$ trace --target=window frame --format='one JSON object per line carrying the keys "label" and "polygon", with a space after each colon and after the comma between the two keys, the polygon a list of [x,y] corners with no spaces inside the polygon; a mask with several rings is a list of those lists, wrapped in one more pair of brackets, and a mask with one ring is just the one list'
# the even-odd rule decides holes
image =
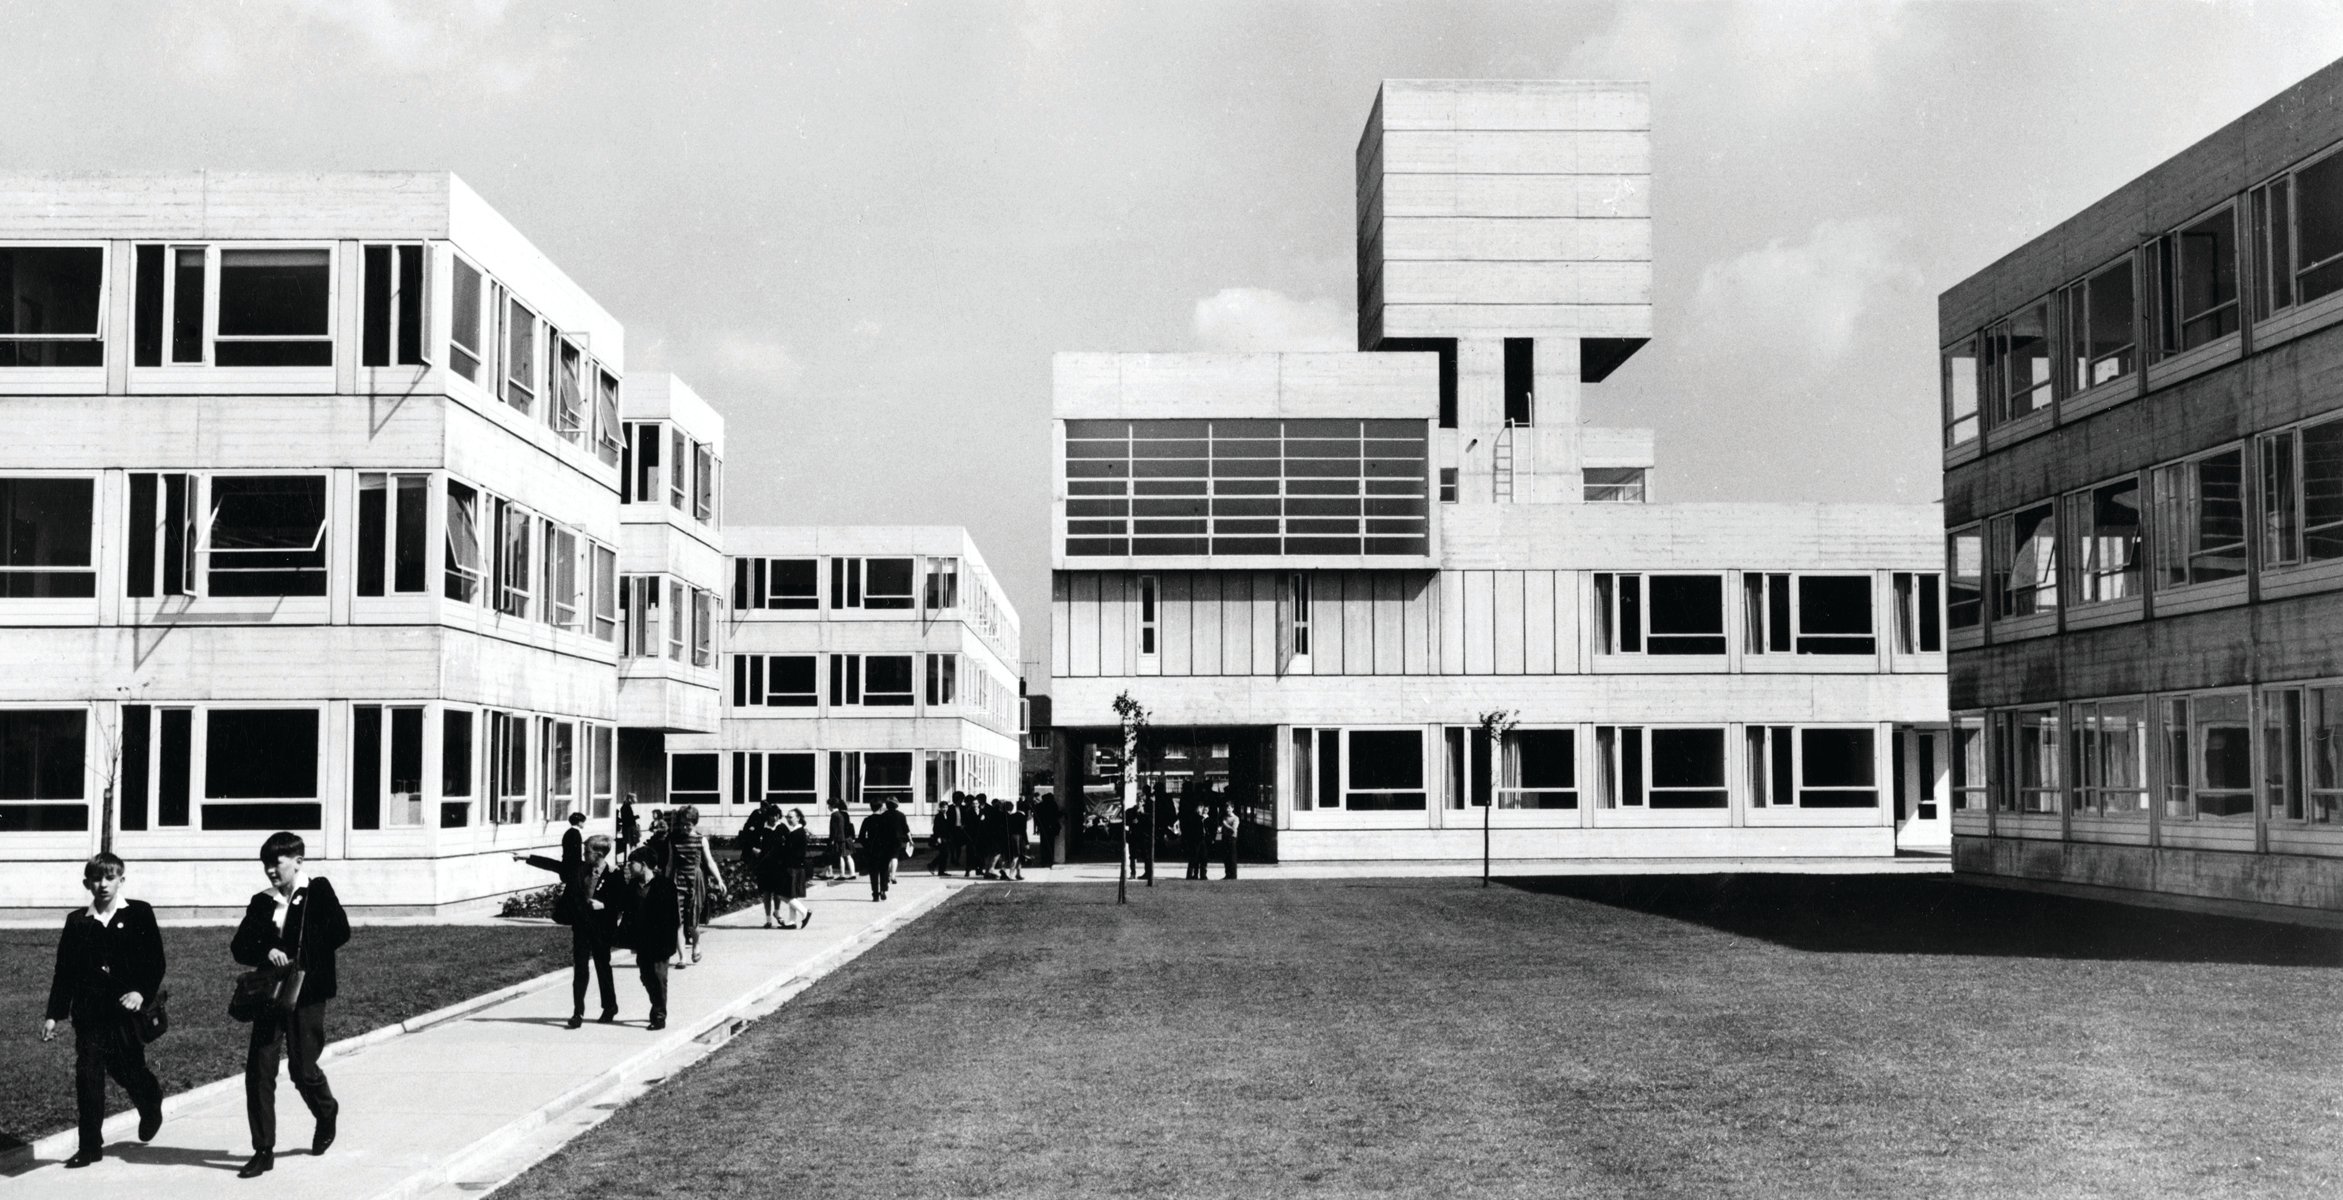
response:
{"label": "window frame", "polygon": [[[1727,574],[1722,571],[1641,571],[1637,572],[1598,572],[1593,575],[1596,599],[1596,651],[1598,655],[1687,660],[1724,658],[1731,651],[1731,619],[1727,594]],[[1716,592],[1715,632],[1654,631],[1650,582],[1659,579],[1696,579],[1713,581]],[[1715,648],[1654,650],[1654,637],[1672,642],[1714,639]]]}
{"label": "window frame", "polygon": [[[134,258],[138,247],[159,246],[163,260],[162,303],[159,314],[161,342],[158,363],[141,366],[133,356],[132,369],[144,372],[194,368],[273,372],[292,371],[328,372],[339,362],[343,271],[347,268],[337,242],[306,239],[274,241],[234,240],[140,240],[132,243]],[[220,334],[223,252],[318,251],[327,257],[326,308],[322,332],[307,334]],[[194,359],[179,358],[176,333],[179,322],[179,264],[184,252],[201,253],[201,301],[204,309],[196,335],[200,354]],[[317,344],[327,348],[327,363],[220,366],[217,349],[223,341],[233,344]]]}
{"label": "window frame", "polygon": [[[2124,252],[2060,288],[2062,341],[2059,345],[2062,415],[2078,416],[2136,392],[2144,359],[2141,342],[2141,256],[2136,249]],[[2124,272],[2130,289],[2129,342],[2101,354],[2092,339],[2092,319],[2100,303],[2100,282],[2118,271]],[[2098,369],[2106,360],[2120,358],[2125,365],[2114,373],[2098,379]]]}
{"label": "window frame", "polygon": [[[353,544],[353,596],[368,599],[433,595],[433,540],[432,501],[438,477],[432,472],[360,471],[354,473],[357,503]],[[415,586],[400,586],[401,540],[411,533],[399,499],[411,481],[421,494],[420,529],[411,532],[416,544]],[[371,545],[365,499],[371,490],[382,494],[380,545]],[[369,558],[379,574],[369,591]],[[369,480],[381,482],[370,489]]]}
{"label": "window frame", "polygon": [[[238,469],[187,473],[196,491],[197,504],[192,509],[203,514],[193,529],[196,539],[192,549],[195,574],[189,583],[201,582],[192,595],[230,600],[283,599],[323,600],[331,596],[334,552],[334,517],[333,472],[329,470],[283,471]],[[231,547],[224,550],[214,545],[220,511],[214,486],[220,479],[309,479],[318,481],[321,499],[318,528],[308,549],[298,551]],[[263,594],[221,596],[214,588],[213,574],[224,571],[228,573],[276,573],[316,575],[321,589],[314,593]],[[298,553],[316,555],[316,565],[269,568],[223,568],[216,564],[216,553]]]}
{"label": "window frame", "polygon": [[[2175,593],[2203,594],[2198,589],[2243,590],[2250,571],[2249,555],[2256,537],[2248,506],[2259,483],[2249,472],[2255,464],[2245,441],[2234,441],[2167,462],[2158,463],[2149,469],[2151,591],[2163,596]],[[2225,455],[2237,456],[2237,540],[2232,548],[2238,562],[2235,570],[2200,578],[2197,561],[2217,554],[2223,547],[2208,548],[2200,541],[2204,531],[2203,466]],[[2185,482],[2177,499],[2169,494],[2176,471]],[[2170,556],[2178,556],[2186,578],[2174,578]]]}
{"label": "window frame", "polygon": [[[2151,697],[2143,695],[2097,697],[2067,703],[2065,733],[2073,817],[2147,823],[2154,794],[2152,771],[2156,739],[2152,720],[2156,707]],[[2110,768],[2120,750],[2112,749],[2105,725],[2110,710],[2129,709],[2136,745],[2129,755],[2137,786],[2120,786],[2110,781],[2115,777]],[[2131,803],[2117,804],[2115,797],[2132,797]]]}
{"label": "window frame", "polygon": [[[1770,572],[1750,571],[1742,573],[1744,604],[1744,653],[1774,658],[1853,659],[1878,656],[1881,639],[1877,580],[1872,573],[1835,571]],[[1806,628],[1807,581],[1816,579],[1861,581],[1866,602],[1866,633],[1809,633]],[[1807,648],[1809,643],[1849,643],[1850,649]],[[1775,635],[1786,631],[1788,646],[1775,646]],[[1782,612],[1776,612],[1776,597],[1782,596]]]}
{"label": "window frame", "polygon": [[108,325],[113,295],[114,261],[110,242],[67,239],[8,240],[0,250],[95,250],[99,256],[94,330],[88,334],[0,333],[0,345],[49,342],[91,343],[97,348],[98,362],[89,365],[69,366],[20,366],[0,364],[0,388],[10,383],[37,385],[54,378],[86,379],[105,370],[108,360]]}
{"label": "window frame", "polygon": [[[12,596],[13,586],[0,586],[0,604],[11,610],[24,611],[30,606],[55,603],[83,605],[96,601],[99,575],[97,556],[103,540],[99,526],[105,516],[100,477],[96,473],[16,471],[0,475],[0,482],[11,494],[18,483],[50,484],[79,482],[87,491],[88,518],[81,530],[81,564],[37,564],[15,567],[0,560],[0,583],[20,577],[70,577],[83,581],[87,586],[67,589],[78,594]],[[13,508],[0,511],[0,518],[13,513]]]}
{"label": "window frame", "polygon": [[[2156,236],[2150,244],[2155,283],[2153,335],[2154,365],[2185,359],[2194,365],[2196,355],[2217,356],[2243,325],[2246,275],[2239,255],[2247,236],[2241,227],[2239,197],[2231,196]],[[2180,313],[2178,290],[2191,262],[2183,238],[2224,215],[2229,219],[2230,249],[2228,271],[2231,293],[2226,300],[2188,314]],[[2187,327],[2210,318],[2216,321],[2226,308],[2229,328],[2191,343],[2187,339]]]}
{"label": "window frame", "polygon": [[[1749,724],[1744,726],[1744,771],[1749,807],[1754,812],[1850,812],[1876,814],[1883,806],[1883,793],[1891,789],[1882,782],[1879,761],[1880,740],[1877,725],[1847,722],[1818,722],[1797,724]],[[1809,733],[1837,733],[1860,734],[1866,743],[1869,787],[1811,783],[1806,773]],[[1868,794],[1870,803],[1840,804],[1809,801],[1809,792],[1820,796]],[[1789,755],[1786,763],[1779,758],[1785,748]]]}
{"label": "window frame", "polygon": [[[2064,596],[2068,613],[2110,612],[2117,607],[2138,608],[2149,584],[2149,489],[2144,473],[2131,472],[2068,491],[2061,498],[2061,566],[2069,586]],[[2102,534],[2098,519],[2102,495],[2127,489],[2132,493],[2134,518],[2127,564],[2119,568],[2107,568],[2101,561],[2111,540]],[[2097,595],[2100,591],[2119,594]]]}

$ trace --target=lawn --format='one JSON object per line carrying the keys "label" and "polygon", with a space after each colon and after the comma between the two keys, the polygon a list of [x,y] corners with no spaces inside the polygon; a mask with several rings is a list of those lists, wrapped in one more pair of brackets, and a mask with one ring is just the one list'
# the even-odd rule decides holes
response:
{"label": "lawn", "polygon": [[1131,1196],[2334,1196],[2343,1184],[2343,934],[1976,888],[1939,877],[1740,877],[1545,881],[1490,889],[1459,880],[1162,884],[1119,909],[1110,886],[990,886],[971,890],[869,952],[498,1193],[515,1200],[676,1195]]}
{"label": "lawn", "polygon": [[[328,1039],[346,1038],[569,965],[569,932],[549,925],[475,926],[358,927],[339,955],[339,995],[328,1008]],[[0,1036],[0,1150],[73,1126],[74,1051],[70,1025],[61,1023],[57,1039],[43,1045],[37,1035],[54,966],[57,930],[0,929],[0,1013],[7,1014],[7,1036]],[[164,927],[172,1031],[149,1048],[149,1061],[167,1090],[173,1093],[242,1072],[248,1028],[226,1016],[226,1003],[240,968],[227,955],[232,926]],[[118,1087],[109,1085],[110,1111],[125,1111],[130,1105]]]}

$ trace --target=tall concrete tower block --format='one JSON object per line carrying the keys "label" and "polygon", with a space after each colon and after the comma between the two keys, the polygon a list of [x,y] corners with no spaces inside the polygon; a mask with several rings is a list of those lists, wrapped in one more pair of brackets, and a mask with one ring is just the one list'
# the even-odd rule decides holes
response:
{"label": "tall concrete tower block", "polygon": [[1443,357],[1443,427],[1458,430],[1450,463],[1461,471],[1460,501],[1572,501],[1580,496],[1579,386],[1605,378],[1651,337],[1650,107],[1647,85],[1621,82],[1386,80],[1357,148],[1359,334],[1361,350],[1436,351]]}

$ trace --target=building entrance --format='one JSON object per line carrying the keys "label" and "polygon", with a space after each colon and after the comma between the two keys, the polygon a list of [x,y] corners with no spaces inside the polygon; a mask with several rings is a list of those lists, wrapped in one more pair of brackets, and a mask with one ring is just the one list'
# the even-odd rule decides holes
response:
{"label": "building entrance", "polygon": [[[1239,817],[1238,852],[1240,862],[1276,861],[1275,729],[1267,727],[1180,727],[1149,729],[1141,744],[1136,765],[1142,811],[1151,812],[1157,870],[1179,871],[1187,859],[1189,832],[1204,833],[1216,805],[1227,804]],[[1115,861],[1124,839],[1122,737],[1119,729],[1058,729],[1065,746],[1061,760],[1069,861]]]}

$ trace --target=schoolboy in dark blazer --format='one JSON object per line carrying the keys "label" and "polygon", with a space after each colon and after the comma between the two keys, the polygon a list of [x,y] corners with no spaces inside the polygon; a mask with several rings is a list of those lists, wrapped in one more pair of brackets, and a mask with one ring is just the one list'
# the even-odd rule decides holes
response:
{"label": "schoolboy in dark blazer", "polygon": [[306,974],[292,1015],[263,1015],[252,1023],[245,1073],[247,1113],[255,1153],[238,1174],[249,1179],[272,1169],[276,1137],[275,1092],[279,1057],[289,1058],[293,1084],[316,1120],[311,1152],[321,1156],[336,1138],[339,1105],[317,1061],[325,1043],[325,1004],[338,994],[336,951],[350,940],[348,919],[328,879],[304,875],[305,843],[297,834],[279,831],[265,841],[259,857],[272,886],[254,895],[230,945],[235,961],[247,967],[280,966],[296,959]]}
{"label": "schoolboy in dark blazer", "polygon": [[74,1027],[79,1148],[64,1165],[80,1169],[103,1159],[104,1081],[109,1073],[129,1094],[139,1114],[138,1139],[151,1142],[161,1124],[162,1087],[145,1062],[144,1045],[136,1031],[136,1013],[155,1000],[165,973],[164,947],[151,908],[142,901],[121,898],[127,868],[121,858],[104,851],[84,863],[84,886],[92,895],[92,905],[66,915],[41,1034],[44,1042],[54,1037],[58,1021],[70,1018]]}

